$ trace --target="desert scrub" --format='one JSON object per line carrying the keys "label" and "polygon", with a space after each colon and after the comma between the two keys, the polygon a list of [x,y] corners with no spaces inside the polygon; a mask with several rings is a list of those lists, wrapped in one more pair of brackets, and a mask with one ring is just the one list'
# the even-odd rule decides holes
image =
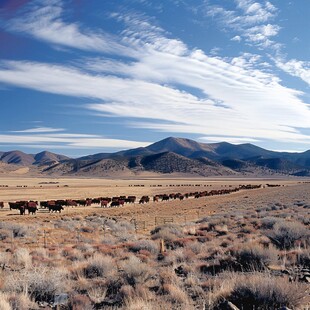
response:
{"label": "desert scrub", "polygon": [[173,284],[164,284],[163,287],[163,293],[167,295],[168,296],[164,296],[174,305],[172,308],[178,308],[181,306],[185,309],[194,309],[192,305],[191,304],[191,300],[189,296],[187,295],[186,291],[177,285]]}
{"label": "desert scrub", "polygon": [[291,222],[284,221],[274,224],[273,230],[264,232],[269,238],[275,246],[282,250],[287,250],[296,247],[296,241],[302,242],[304,246],[308,245],[310,240],[310,236],[309,231],[302,223],[298,222]]}
{"label": "desert scrub", "polygon": [[8,300],[8,295],[0,292],[0,309],[3,310],[12,310],[12,308]]}
{"label": "desert scrub", "polygon": [[20,248],[16,250],[13,255],[13,262],[18,265],[22,267],[28,268],[29,267],[32,265],[32,257],[31,257],[28,249],[24,248]]}
{"label": "desert scrub", "polygon": [[145,250],[153,254],[158,254],[159,248],[159,244],[156,244],[154,241],[150,240],[140,240],[136,242],[129,245],[128,250],[134,252],[138,252],[142,250]]}
{"label": "desert scrub", "polygon": [[[0,222],[0,231],[2,230],[7,232],[10,237],[17,238],[24,237],[28,235],[30,235],[30,231],[28,227],[26,225],[14,223],[4,222]],[[35,230],[36,228],[37,227],[34,227],[30,230]]]}
{"label": "desert scrub", "polygon": [[51,302],[56,294],[66,292],[69,288],[67,277],[67,271],[63,268],[55,268],[51,269],[46,267],[33,267],[28,269],[22,269],[21,271],[13,272],[8,275],[5,280],[5,291],[12,292],[27,294],[29,297],[37,302]]}
{"label": "desert scrub", "polygon": [[124,274],[124,278],[127,283],[132,286],[134,286],[138,284],[143,284],[147,285],[147,281],[149,281],[155,274],[155,270],[146,264],[141,262],[141,260],[136,257],[137,256],[131,255],[128,259],[120,263],[123,269]]}
{"label": "desert scrub", "polygon": [[105,256],[101,254],[95,253],[93,257],[90,258],[86,261],[85,266],[83,269],[83,272],[86,278],[90,278],[105,277],[105,278],[112,277],[116,272],[116,265],[113,259],[109,256]]}
{"label": "desert scrub", "polygon": [[151,231],[152,237],[153,240],[160,239],[162,239],[166,241],[172,241],[176,239],[184,236],[182,228],[178,225],[174,224],[164,224],[166,225],[159,226],[155,228],[155,229]]}
{"label": "desert scrub", "polygon": [[307,290],[307,286],[305,285],[293,282],[289,282],[282,278],[273,277],[267,274],[256,273],[248,276],[242,275],[234,275],[238,278],[235,279],[233,287],[230,293],[225,298],[241,309],[248,310],[259,309],[261,310],[266,309],[279,309],[282,307],[286,307],[296,309],[300,309],[308,304],[309,300],[309,296]]}
{"label": "desert scrub", "polygon": [[253,243],[254,244],[249,244],[245,245],[237,250],[233,255],[236,259],[236,263],[240,265],[242,271],[264,270],[268,265],[272,264],[277,263],[278,257],[278,252],[275,248],[270,248],[266,249],[257,244]]}
{"label": "desert scrub", "polygon": [[298,252],[297,259],[297,263],[305,268],[310,268],[310,250],[309,248],[307,249],[303,249],[299,254]]}
{"label": "desert scrub", "polygon": [[[10,305],[12,310],[22,310],[37,309],[36,304],[32,301],[30,300],[29,296],[26,295],[22,293],[20,294],[13,293],[8,295],[7,299]],[[0,305],[0,309],[2,309],[1,307]]]}
{"label": "desert scrub", "polygon": [[273,229],[273,228],[275,224],[280,222],[284,220],[274,217],[267,217],[262,219],[261,220],[261,229]]}

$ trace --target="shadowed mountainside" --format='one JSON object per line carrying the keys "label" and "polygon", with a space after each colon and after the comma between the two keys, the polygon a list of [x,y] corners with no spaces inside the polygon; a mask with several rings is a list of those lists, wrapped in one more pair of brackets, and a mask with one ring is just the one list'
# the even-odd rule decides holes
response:
{"label": "shadowed mountainside", "polygon": [[66,156],[44,151],[37,154],[26,154],[20,151],[0,152],[0,161],[9,165],[24,166],[46,175],[55,175],[95,176],[99,177],[110,176],[132,176],[147,172],[158,174],[175,174],[204,176],[247,175],[268,175],[281,174],[303,176],[310,176],[310,151],[299,153],[277,152],[267,150],[251,144],[244,144],[236,145],[225,142],[219,143],[201,143],[188,139],[169,137],[148,146],[111,153],[100,153],[73,159]]}

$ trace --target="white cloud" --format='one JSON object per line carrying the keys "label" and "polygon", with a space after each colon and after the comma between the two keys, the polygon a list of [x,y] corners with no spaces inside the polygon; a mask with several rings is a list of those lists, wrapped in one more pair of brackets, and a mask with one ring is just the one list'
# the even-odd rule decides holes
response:
{"label": "white cloud", "polygon": [[[277,76],[265,70],[267,66],[260,64],[260,56],[249,54],[231,59],[209,56],[199,49],[190,50],[182,41],[169,37],[161,28],[153,26],[148,20],[117,15],[113,16],[126,24],[127,30],[123,32],[122,42],[130,48],[128,53],[140,56],[130,62],[104,58],[88,59],[78,67],[23,61],[8,61],[0,63],[0,82],[50,93],[93,99],[97,103],[89,103],[86,108],[101,115],[108,115],[141,120],[128,124],[135,127],[171,132],[195,133],[201,135],[231,137],[260,140],[267,137],[271,140],[300,143],[309,142],[310,138],[296,129],[300,127],[309,128],[310,112],[307,105],[300,98],[301,92],[283,86]],[[223,12],[233,18],[229,21],[237,27],[241,22],[242,36],[245,36],[245,30],[257,27],[263,27],[261,31],[265,37],[273,36],[277,28],[248,19],[242,24],[240,16],[236,16],[234,12]],[[101,145],[103,137],[70,137],[59,134],[57,137],[44,135],[44,139],[52,139],[74,146]],[[247,10],[249,17],[262,8],[266,11],[267,5],[260,7],[253,2],[239,0],[239,10]],[[56,36],[57,27],[52,28],[52,35],[47,38]],[[222,12],[222,8],[212,7],[215,15],[217,10]],[[54,19],[49,17],[48,22],[54,25]],[[74,32],[79,40],[81,31]],[[274,14],[274,10],[268,7],[270,14]],[[37,143],[48,143],[47,140],[41,140]],[[93,38],[91,34],[84,34],[88,38]],[[68,25],[56,20],[63,26]],[[115,55],[120,52],[116,48]],[[30,138],[29,143],[35,143]],[[261,40],[266,44],[267,40]],[[36,138],[42,139],[42,135]]]}
{"label": "white cloud", "polygon": [[82,27],[77,23],[73,23],[65,22],[62,17],[64,12],[63,7],[63,1],[58,0],[54,1],[44,0],[39,2],[32,2],[29,6],[30,13],[16,18],[11,21],[8,27],[9,30],[28,34],[38,39],[58,45],[84,50],[115,54],[132,57],[135,56],[133,50],[119,41],[117,37],[111,35],[97,29],[96,32],[92,30],[81,30]]}
{"label": "white cloud", "polygon": [[233,41],[241,42],[242,38],[238,35],[236,36],[235,36],[230,40]]}
{"label": "white cloud", "polygon": [[[0,81],[11,84],[47,92],[103,100],[101,104],[89,104],[87,108],[100,113],[123,117],[157,120],[154,122],[135,124],[136,127],[144,127],[173,132],[188,132],[207,135],[242,136],[257,139],[267,137],[271,139],[284,141],[293,140],[304,142],[310,140],[307,136],[298,132],[294,127],[302,127],[309,128],[310,112],[306,104],[299,99],[300,92],[282,86],[278,78],[270,73],[259,70],[246,69],[249,63],[254,63],[255,55],[245,57],[242,62],[228,62],[217,57],[209,57],[201,51],[189,51],[183,56],[162,52],[155,51],[147,53],[139,62],[134,62],[129,64],[114,62],[117,69],[117,74],[121,74],[125,77],[105,75],[105,62],[101,74],[89,74],[77,69],[47,64],[16,61],[4,62],[0,68]],[[198,89],[201,93],[200,98],[182,90],[182,86]],[[93,64],[100,68],[100,59]]]}
{"label": "white cloud", "polygon": [[34,128],[27,129],[23,130],[13,131],[11,132],[20,133],[39,133],[54,132],[58,132],[66,130],[62,128],[58,128],[42,127],[36,127]]}
{"label": "white cloud", "polygon": [[202,141],[200,142],[205,142],[209,143],[214,142],[212,143],[217,143],[225,141],[226,142],[235,144],[250,143],[255,143],[259,142],[259,140],[247,137],[240,137],[214,136],[210,136],[206,137],[200,137],[198,140]]}
{"label": "white cloud", "polygon": [[310,62],[306,61],[301,61],[294,59],[291,60],[286,62],[282,60],[278,59],[276,62],[277,66],[283,70],[284,71],[293,76],[297,77],[301,79],[309,85],[310,85]]}
{"label": "white cloud", "polygon": [[254,44],[260,47],[271,47],[274,49],[278,49],[282,46],[271,41],[270,37],[276,36],[280,30],[279,26],[274,24],[270,24],[269,21],[273,20],[277,13],[277,8],[267,1],[259,3],[252,0],[235,0],[236,6],[234,10],[217,5],[213,5],[207,2],[206,11],[207,16],[210,16],[216,19],[224,29],[234,30],[235,34],[230,40],[240,42],[243,37],[249,44]]}
{"label": "white cloud", "polygon": [[7,146],[12,145],[17,145],[35,148],[41,148],[77,149],[90,148],[103,149],[123,149],[141,147],[149,145],[151,142],[143,142],[120,139],[113,139],[99,136],[99,135],[68,133],[57,133],[60,131],[64,131],[64,129],[42,127],[40,128],[28,129],[17,131],[12,131],[8,134],[0,134],[0,143]]}

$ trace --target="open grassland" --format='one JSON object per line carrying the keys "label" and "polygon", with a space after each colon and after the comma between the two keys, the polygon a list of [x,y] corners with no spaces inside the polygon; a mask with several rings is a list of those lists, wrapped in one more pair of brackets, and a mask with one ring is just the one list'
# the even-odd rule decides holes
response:
{"label": "open grassland", "polygon": [[[310,184],[303,180],[182,179],[115,180],[71,179],[4,179],[0,179],[0,201],[4,201],[4,208],[0,210],[0,309],[48,309],[57,307],[65,309],[279,309],[284,306],[293,309],[309,309],[310,257],[309,247],[310,243]],[[67,207],[60,215],[40,208],[36,215],[18,215],[17,211],[8,209],[7,202],[19,200],[77,199],[89,197],[132,195],[138,196],[189,192],[233,188],[242,184],[277,184],[282,186],[239,191],[226,195],[153,202],[142,204],[127,204],[118,208],[102,208],[97,205],[85,207]]]}

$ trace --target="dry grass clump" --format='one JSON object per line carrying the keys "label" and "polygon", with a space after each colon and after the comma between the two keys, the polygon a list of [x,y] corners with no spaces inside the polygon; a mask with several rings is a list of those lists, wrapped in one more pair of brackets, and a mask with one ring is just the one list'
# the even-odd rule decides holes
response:
{"label": "dry grass clump", "polygon": [[266,217],[262,219],[261,220],[261,228],[264,229],[273,229],[274,225],[279,222],[283,220],[280,219],[275,217],[269,216],[267,217]]}
{"label": "dry grass clump", "polygon": [[138,241],[133,243],[129,245],[129,250],[133,252],[139,252],[142,250],[148,251],[149,252],[153,254],[158,254],[159,250],[159,245],[154,242],[155,241],[149,240],[140,240]]}
{"label": "dry grass clump", "polygon": [[28,249],[24,248],[20,248],[16,250],[13,255],[13,262],[19,266],[27,268],[31,266],[32,262],[32,257],[31,257]]}
{"label": "dry grass clump", "polygon": [[309,248],[307,249],[303,249],[299,254],[298,252],[297,259],[297,263],[305,268],[306,268],[310,269],[310,250]]}
{"label": "dry grass clump", "polygon": [[189,297],[185,291],[180,287],[178,285],[172,284],[164,284],[163,287],[163,293],[167,295],[166,298],[172,303],[173,307],[177,308],[181,306],[182,304],[183,309],[192,309],[191,305],[191,301]]}
{"label": "dry grass clump", "polygon": [[[24,310],[35,309],[37,308],[36,304],[32,301],[30,299],[28,295],[23,294],[19,294],[13,293],[14,294],[9,294],[7,298],[12,310]],[[2,309],[1,306],[0,309]]]}
{"label": "dry grass clump", "polygon": [[125,280],[129,285],[134,286],[138,284],[143,284],[147,285],[147,282],[154,276],[155,272],[154,273],[155,270],[148,265],[144,263],[142,263],[140,259],[133,255],[131,255],[128,259],[122,262],[120,262],[124,272],[124,276]]}
{"label": "dry grass clump", "polygon": [[12,308],[8,300],[8,295],[5,294],[0,292],[0,310],[12,310]]}
{"label": "dry grass clump", "polygon": [[[28,235],[31,235],[31,232],[27,226],[23,224],[12,223],[6,222],[0,222],[0,240],[1,240],[5,240],[3,238],[6,234],[8,238],[9,237],[18,238],[24,237]],[[1,239],[1,232],[3,236],[2,239]],[[35,227],[32,228],[32,229],[33,230]]]}
{"label": "dry grass clump", "polygon": [[308,245],[310,242],[310,235],[309,231],[303,224],[299,222],[294,222],[282,221],[277,223],[273,226],[273,230],[265,232],[269,239],[273,242],[275,246],[282,250],[287,250],[295,247],[297,241],[301,242],[305,245]]}
{"label": "dry grass clump", "polygon": [[166,225],[159,226],[155,228],[155,229],[151,231],[152,238],[153,240],[162,239],[168,242],[168,241],[172,241],[176,239],[184,236],[183,231],[183,230],[179,225],[175,224],[164,224]]}
{"label": "dry grass clump", "polygon": [[12,292],[27,294],[30,298],[37,302],[51,302],[56,294],[66,292],[70,287],[67,280],[67,271],[63,268],[55,268],[51,269],[47,267],[42,266],[38,267],[32,267],[28,269],[22,269],[22,271],[17,272],[13,272],[8,275],[5,281],[5,291]]}
{"label": "dry grass clump", "polygon": [[85,267],[83,268],[83,272],[86,278],[90,278],[105,277],[105,278],[112,277],[116,272],[116,266],[114,260],[109,256],[105,256],[101,254],[95,252],[94,256],[88,259],[85,264]]}
{"label": "dry grass clump", "polygon": [[92,303],[90,299],[87,295],[83,294],[72,294],[70,297],[68,305],[68,309],[81,310],[93,310],[94,308]]}
{"label": "dry grass clump", "polygon": [[254,243],[255,244],[248,244],[244,245],[236,251],[233,255],[235,258],[237,263],[242,271],[252,271],[256,270],[257,271],[266,269],[267,266],[271,264],[276,264],[278,260],[278,251],[273,248],[267,248],[269,249],[264,248],[259,245]]}
{"label": "dry grass clump", "polygon": [[247,310],[258,309],[279,309],[282,307],[286,307],[295,309],[307,305],[309,296],[307,291],[307,287],[301,284],[295,283],[291,283],[282,278],[273,277],[269,275],[257,273],[246,277],[244,276],[239,276],[231,292],[226,298],[228,300],[241,309]]}

